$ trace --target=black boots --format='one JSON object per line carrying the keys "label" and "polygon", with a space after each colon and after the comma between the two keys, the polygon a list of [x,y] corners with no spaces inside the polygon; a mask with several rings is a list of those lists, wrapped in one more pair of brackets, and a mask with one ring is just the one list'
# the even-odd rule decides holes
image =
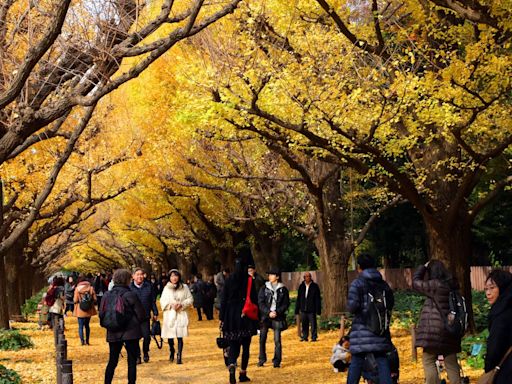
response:
{"label": "black boots", "polygon": [[247,382],[251,381],[249,377],[247,375],[246,371],[240,371],[239,380],[239,382]]}
{"label": "black boots", "polygon": [[230,384],[236,384],[236,378],[235,373],[236,369],[235,365],[231,364],[228,368],[229,372],[229,380]]}
{"label": "black boots", "polygon": [[175,352],[173,339],[169,339],[170,354],[169,360],[172,362],[174,361]]}
{"label": "black boots", "polygon": [[182,364],[182,357],[181,353],[178,352],[177,357],[177,362],[175,363],[179,364]]}

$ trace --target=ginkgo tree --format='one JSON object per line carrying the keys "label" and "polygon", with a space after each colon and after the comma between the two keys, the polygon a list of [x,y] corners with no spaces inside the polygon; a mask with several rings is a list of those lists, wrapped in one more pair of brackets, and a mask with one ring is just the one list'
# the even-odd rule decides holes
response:
{"label": "ginkgo tree", "polygon": [[339,162],[409,201],[417,209],[424,221],[429,245],[429,257],[443,260],[456,275],[466,294],[470,298],[469,264],[471,256],[471,225],[476,215],[512,181],[512,176],[490,182],[475,195],[475,188],[492,160],[499,161],[512,142],[511,121],[511,62],[510,45],[512,21],[509,1],[472,2],[424,1],[355,2],[335,0],[302,0],[293,5],[282,1],[249,2],[246,12],[251,18],[241,17],[239,34],[245,52],[254,59],[248,60],[219,92],[224,107],[219,114],[230,119],[241,129],[257,132],[266,139],[321,158],[335,157]]}

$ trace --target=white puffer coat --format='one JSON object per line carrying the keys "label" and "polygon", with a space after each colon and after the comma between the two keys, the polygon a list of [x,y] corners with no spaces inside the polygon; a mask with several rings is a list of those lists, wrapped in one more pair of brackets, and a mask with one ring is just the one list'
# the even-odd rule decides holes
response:
{"label": "white puffer coat", "polygon": [[[163,290],[160,300],[161,307],[163,311],[163,322],[161,335],[163,339],[188,337],[188,316],[186,310],[189,307],[193,305],[193,298],[189,288],[185,283],[180,289],[174,289],[174,286],[170,281]],[[182,308],[177,311],[171,307],[175,304],[181,304]]]}

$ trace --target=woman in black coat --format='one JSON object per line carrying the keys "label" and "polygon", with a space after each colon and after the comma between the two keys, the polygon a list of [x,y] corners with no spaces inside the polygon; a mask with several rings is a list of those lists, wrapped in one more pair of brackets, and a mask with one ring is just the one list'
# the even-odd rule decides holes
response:
{"label": "woman in black coat", "polygon": [[[251,320],[242,314],[242,310],[244,306],[247,293],[248,276],[248,262],[242,259],[235,260],[235,270],[226,281],[221,299],[219,318],[223,335],[229,342],[229,353],[227,361],[229,372],[229,379],[231,384],[236,383],[235,373],[237,360],[240,354],[240,349],[243,348],[241,367],[239,378],[239,382],[246,382],[251,380],[247,376],[247,369],[249,358],[249,351],[252,336],[257,333],[258,324],[258,320]],[[250,293],[251,302],[258,303],[257,293],[253,284]]]}
{"label": "woman in black coat", "polygon": [[[504,356],[507,351],[512,345],[512,333],[511,329],[512,319],[512,274],[507,271],[497,269],[490,272],[485,283],[485,293],[491,307],[488,317],[489,336],[487,342],[487,353],[485,359],[485,372],[490,371],[496,367]],[[495,384],[503,384],[511,382],[512,372],[512,357],[510,354],[501,367],[496,377]]]}
{"label": "woman in black coat", "polygon": [[[106,338],[109,345],[110,352],[108,364],[105,373],[105,384],[110,384],[113,379],[114,373],[118,363],[120,353],[124,344],[127,353],[128,367],[128,384],[136,384],[136,375],[137,359],[140,353],[139,346],[139,341],[142,336],[140,323],[146,319],[146,312],[137,294],[130,290],[129,286],[132,277],[131,272],[125,269],[119,269],[114,272],[113,278],[114,286],[112,290],[106,293],[104,299],[107,303],[111,295],[114,300],[114,296],[121,295],[123,300],[124,308],[124,313],[130,316],[130,318],[124,329],[117,331],[112,331],[107,328],[107,334]],[[103,313],[100,310],[100,319]]]}

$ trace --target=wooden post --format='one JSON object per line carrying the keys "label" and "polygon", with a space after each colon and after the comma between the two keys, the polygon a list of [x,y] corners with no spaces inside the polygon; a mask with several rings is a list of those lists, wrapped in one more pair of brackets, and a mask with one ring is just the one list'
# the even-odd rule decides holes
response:
{"label": "wooden post", "polygon": [[63,360],[62,361],[62,366],[61,370],[62,374],[62,384],[73,384],[72,362],[73,361],[65,359]]}
{"label": "wooden post", "polygon": [[340,317],[340,338],[344,336],[345,332],[345,315],[342,313]]}
{"label": "wooden post", "polygon": [[412,361],[415,362],[417,361],[417,350],[415,346],[415,340],[416,336],[415,329],[415,324],[412,324],[410,327],[411,336],[412,342],[411,348],[412,354]]}

